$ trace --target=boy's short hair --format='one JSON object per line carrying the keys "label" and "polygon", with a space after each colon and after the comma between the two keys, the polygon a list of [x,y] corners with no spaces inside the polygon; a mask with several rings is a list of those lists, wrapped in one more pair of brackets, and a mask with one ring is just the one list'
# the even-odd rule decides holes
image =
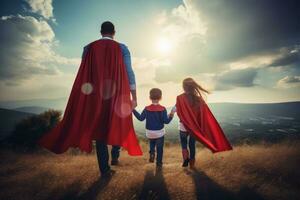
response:
{"label": "boy's short hair", "polygon": [[162,95],[162,91],[158,88],[152,88],[150,91],[150,99],[153,100],[157,100],[161,99]]}

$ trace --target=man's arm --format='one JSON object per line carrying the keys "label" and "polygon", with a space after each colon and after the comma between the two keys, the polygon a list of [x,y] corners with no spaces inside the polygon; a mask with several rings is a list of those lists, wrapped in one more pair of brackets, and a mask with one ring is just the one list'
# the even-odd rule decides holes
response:
{"label": "man's arm", "polygon": [[134,109],[137,105],[137,101],[136,86],[135,76],[131,63],[131,57],[130,52],[126,45],[122,44],[120,44],[121,46],[123,58],[126,68],[127,73],[130,86],[131,93],[132,97],[132,105]]}

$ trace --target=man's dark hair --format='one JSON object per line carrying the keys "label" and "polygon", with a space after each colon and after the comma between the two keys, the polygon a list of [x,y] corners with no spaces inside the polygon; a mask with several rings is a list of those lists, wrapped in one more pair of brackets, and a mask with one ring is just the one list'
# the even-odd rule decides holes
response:
{"label": "man's dark hair", "polygon": [[115,29],[113,23],[109,21],[106,21],[102,23],[101,28],[101,34],[113,34],[115,33]]}
{"label": "man's dark hair", "polygon": [[160,100],[162,96],[162,91],[158,88],[152,88],[150,91],[150,99],[153,100]]}

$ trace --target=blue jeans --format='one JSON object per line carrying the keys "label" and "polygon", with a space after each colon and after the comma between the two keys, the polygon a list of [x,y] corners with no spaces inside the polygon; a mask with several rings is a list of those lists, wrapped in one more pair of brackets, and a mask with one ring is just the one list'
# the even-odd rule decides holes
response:
{"label": "blue jeans", "polygon": [[180,138],[181,146],[183,150],[187,150],[189,146],[189,151],[190,153],[189,158],[191,159],[195,159],[195,138],[192,136],[187,132],[180,131]]}
{"label": "blue jeans", "polygon": [[156,148],[157,154],[156,159],[156,163],[161,164],[162,164],[163,151],[164,141],[164,136],[161,136],[163,137],[153,139],[149,139],[149,143],[150,149],[149,153],[151,154],[155,154],[155,146]]}
{"label": "blue jeans", "polygon": [[[109,156],[107,144],[104,143],[100,141],[96,141],[96,149],[98,162],[99,168],[101,173],[104,173],[110,170],[110,167],[108,162],[109,160]],[[111,155],[112,159],[118,159],[120,154],[120,146],[113,146],[111,150]]]}

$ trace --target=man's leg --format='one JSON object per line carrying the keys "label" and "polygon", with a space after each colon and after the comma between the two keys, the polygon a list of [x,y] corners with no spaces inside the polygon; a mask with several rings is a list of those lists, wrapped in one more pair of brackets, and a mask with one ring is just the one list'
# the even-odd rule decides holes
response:
{"label": "man's leg", "polygon": [[160,137],[162,138],[157,138],[156,140],[157,154],[156,165],[159,167],[163,166],[162,165],[163,152],[164,142],[164,136]]}
{"label": "man's leg", "polygon": [[149,145],[150,149],[149,153],[150,155],[149,162],[154,162],[155,156],[155,147],[156,139],[149,139]]}
{"label": "man's leg", "polygon": [[111,165],[118,165],[119,161],[118,158],[119,160],[120,152],[120,146],[112,146],[111,153],[112,158],[111,163]]}
{"label": "man's leg", "polygon": [[104,174],[110,171],[110,167],[108,163],[109,158],[108,149],[107,145],[104,143],[100,141],[96,141],[96,148],[98,163],[101,174]]}

